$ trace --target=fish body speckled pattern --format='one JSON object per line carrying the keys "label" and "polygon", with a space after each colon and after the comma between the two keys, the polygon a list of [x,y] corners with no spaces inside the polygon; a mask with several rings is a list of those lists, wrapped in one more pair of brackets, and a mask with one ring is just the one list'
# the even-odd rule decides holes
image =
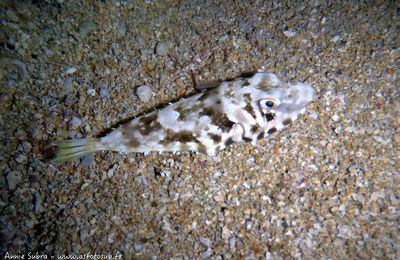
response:
{"label": "fish body speckled pattern", "polygon": [[236,142],[249,142],[253,144],[282,129],[298,118],[299,114],[304,113],[308,104],[313,100],[314,92],[312,87],[304,83],[291,84],[281,81],[275,74],[264,72],[259,72],[248,78],[240,78],[230,81],[222,82],[219,86],[171,104],[160,110],[156,110],[145,115],[136,118],[127,123],[122,125],[104,137],[67,140],[58,143],[55,161],[62,161],[78,157],[98,151],[106,150],[117,151],[122,153],[135,152],[149,152],[153,151],[164,152],[193,151],[213,154]]}

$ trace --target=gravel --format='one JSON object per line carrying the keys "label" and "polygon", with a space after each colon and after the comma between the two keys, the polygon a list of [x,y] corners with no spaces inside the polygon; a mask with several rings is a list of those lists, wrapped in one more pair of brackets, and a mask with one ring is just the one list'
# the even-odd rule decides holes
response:
{"label": "gravel", "polygon": [[158,44],[157,42],[156,49],[156,53],[161,56],[166,56],[168,53],[168,48],[167,44],[163,42],[159,42]]}
{"label": "gravel", "polygon": [[9,190],[14,190],[21,181],[22,180],[22,176],[21,172],[16,171],[12,171],[7,174],[7,181]]}
{"label": "gravel", "polygon": [[286,37],[290,38],[294,37],[297,33],[296,31],[292,29],[287,29],[289,30],[284,30],[283,33]]}
{"label": "gravel", "polygon": [[101,88],[100,86],[99,94],[101,98],[106,98],[110,96],[110,94],[108,88],[104,86],[102,86]]}
{"label": "gravel", "polygon": [[70,122],[70,125],[72,129],[76,129],[82,125],[82,123],[83,123],[81,118],[77,116],[73,115],[75,116],[72,116],[72,118]]}
{"label": "gravel", "polygon": [[151,87],[148,85],[141,85],[143,86],[139,86],[136,91],[136,95],[138,96],[139,100],[145,103],[149,102],[151,99],[153,95],[153,91]]}
{"label": "gravel", "polygon": [[[0,108],[0,172],[0,229],[2,236],[1,253],[20,254],[36,253],[52,255],[121,254],[127,259],[211,258],[276,259],[284,258],[373,259],[397,259],[399,250],[400,145],[400,99],[398,87],[399,58],[398,8],[393,0],[374,3],[351,1],[344,3],[317,1],[295,1],[289,2],[249,1],[149,1],[134,3],[130,1],[46,1],[1,1],[1,19]],[[100,152],[75,161],[56,164],[49,161],[52,141],[74,138],[101,136],[119,123],[172,100],[194,92],[194,78],[198,84],[234,78],[258,70],[273,72],[286,81],[305,81],[315,87],[317,98],[309,107],[308,112],[287,129],[253,147],[249,144],[235,144],[213,156],[191,153],[120,154],[116,152]],[[82,121],[70,122],[75,114]]]}
{"label": "gravel", "polygon": [[94,159],[93,155],[87,155],[83,157],[82,156],[81,162],[81,166],[86,167],[90,166],[94,163]]}

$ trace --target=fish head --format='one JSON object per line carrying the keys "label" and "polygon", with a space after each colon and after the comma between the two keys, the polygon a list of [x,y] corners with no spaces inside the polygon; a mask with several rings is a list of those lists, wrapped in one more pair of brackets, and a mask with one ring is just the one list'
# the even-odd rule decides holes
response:
{"label": "fish head", "polygon": [[298,118],[300,114],[304,114],[308,105],[314,98],[315,94],[313,87],[305,83],[287,83],[283,82],[275,75],[271,73],[259,73],[259,77],[252,80],[257,82],[252,82],[260,92],[257,96],[256,102],[263,119],[259,122],[262,128],[266,130],[270,129],[279,130]]}

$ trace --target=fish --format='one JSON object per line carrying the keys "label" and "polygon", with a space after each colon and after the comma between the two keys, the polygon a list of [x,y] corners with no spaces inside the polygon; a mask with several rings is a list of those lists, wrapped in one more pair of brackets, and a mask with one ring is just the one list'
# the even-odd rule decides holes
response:
{"label": "fish", "polygon": [[248,77],[242,77],[222,82],[218,86],[206,89],[190,97],[181,99],[162,108],[137,117],[121,125],[102,137],[64,140],[55,143],[56,149],[54,161],[59,162],[77,158],[100,151],[114,151],[122,153],[136,152],[140,153],[159,152],[201,152],[212,155],[235,143],[247,142],[256,145],[258,141],[264,139],[289,125],[305,112],[309,103],[314,99],[315,92],[312,86],[303,82],[287,83],[279,79],[275,74],[267,72],[258,72]]}

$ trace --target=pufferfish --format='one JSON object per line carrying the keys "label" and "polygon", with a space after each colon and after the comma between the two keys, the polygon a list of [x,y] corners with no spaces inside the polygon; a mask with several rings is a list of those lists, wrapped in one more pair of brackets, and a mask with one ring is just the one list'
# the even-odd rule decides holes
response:
{"label": "pufferfish", "polygon": [[62,161],[84,156],[93,152],[108,150],[122,153],[135,152],[147,153],[152,151],[163,152],[180,152],[185,151],[202,152],[212,155],[234,143],[248,142],[254,145],[260,140],[282,129],[298,118],[299,114],[304,113],[309,103],[313,100],[314,90],[310,85],[303,83],[286,83],[280,80],[275,74],[264,72],[259,72],[248,78],[239,78],[229,81],[222,82],[219,86],[205,90],[186,99],[182,99],[163,108],[138,117],[118,127],[104,137],[96,138],[75,139],[58,142],[55,161]]}

